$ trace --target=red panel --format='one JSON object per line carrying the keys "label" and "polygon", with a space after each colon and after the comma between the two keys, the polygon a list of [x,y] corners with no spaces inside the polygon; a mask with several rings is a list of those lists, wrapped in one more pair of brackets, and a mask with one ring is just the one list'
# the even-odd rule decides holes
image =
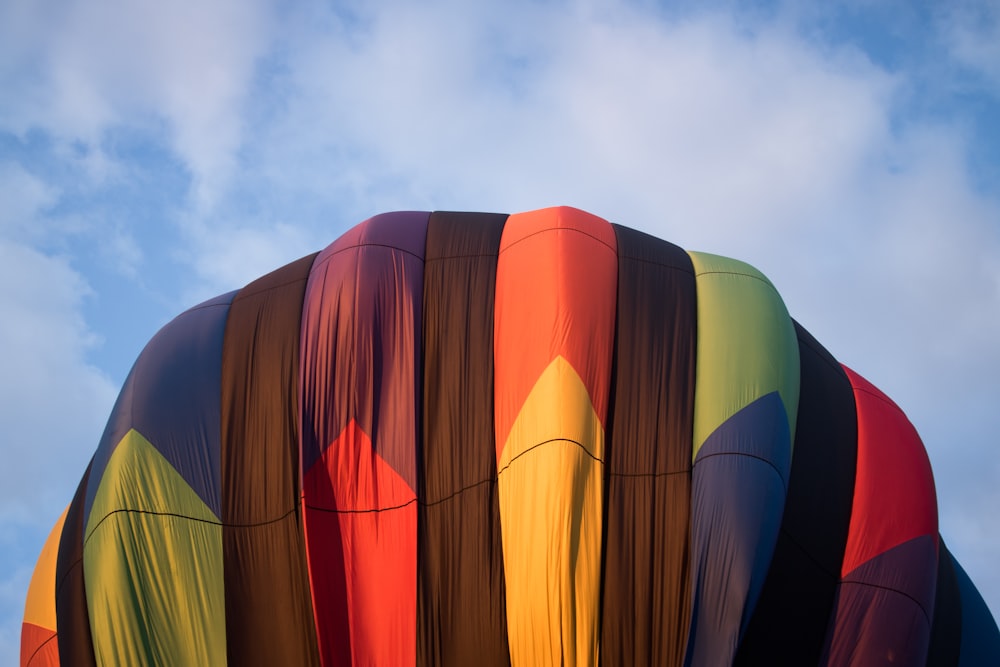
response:
{"label": "red panel", "polygon": [[353,420],[304,476],[305,528],[320,653],[324,665],[407,665],[415,663],[417,506],[415,494],[408,484],[374,452],[370,439]]}
{"label": "red panel", "polygon": [[870,559],[913,538],[929,535],[936,540],[938,531],[935,487],[929,461],[923,445],[915,429],[897,405],[864,378],[845,367],[855,393],[858,424],[858,449],[855,491],[849,533],[841,575],[846,575]]}
{"label": "red panel", "polygon": [[428,213],[402,212],[373,217],[348,232],[317,256],[310,273],[303,304],[300,355],[300,431],[305,537],[321,661],[325,664],[413,664],[416,650],[416,565],[418,408],[420,392],[423,262]]}
{"label": "red panel", "polygon": [[26,622],[22,624],[20,662],[21,667],[58,667],[60,663],[58,652],[58,644],[55,631]]}
{"label": "red panel", "polygon": [[[511,215],[504,228],[498,261],[495,322],[503,322],[503,335],[496,335],[494,357],[506,361],[496,365],[495,385],[506,390],[497,396],[496,421],[498,460],[510,429],[529,393],[543,371],[557,356],[562,355],[579,374],[588,390],[596,413],[603,422],[606,416],[610,383],[610,363],[614,332],[613,320],[609,323],[604,319],[615,310],[596,305],[616,303],[617,243],[613,227],[603,219],[573,208],[559,207]],[[587,336],[570,336],[574,332],[587,331]]]}

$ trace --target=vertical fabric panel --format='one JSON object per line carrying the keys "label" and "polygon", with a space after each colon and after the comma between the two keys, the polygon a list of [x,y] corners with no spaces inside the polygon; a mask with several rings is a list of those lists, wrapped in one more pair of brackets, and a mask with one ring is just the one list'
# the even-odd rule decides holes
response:
{"label": "vertical fabric panel", "polygon": [[221,453],[223,544],[225,571],[225,610],[228,661],[234,665],[311,665],[319,663],[299,501],[298,374],[302,301],[308,276],[315,255],[310,255],[252,282],[239,292],[230,307],[223,349],[221,384],[222,434]]}
{"label": "vertical fabric panel", "polygon": [[211,299],[186,311],[165,326],[152,338],[136,361],[119,395],[93,460],[91,482],[88,488],[84,522],[90,521],[90,508],[107,462],[128,431],[134,428],[150,441],[217,517],[220,513],[220,389],[221,351],[226,313],[235,291]]}
{"label": "vertical fabric panel", "polygon": [[322,664],[414,664],[416,650],[417,466],[418,452],[422,289],[427,213],[406,212],[375,216],[351,230],[317,256],[309,277],[303,308],[300,382],[302,490],[309,571]]}
{"label": "vertical fabric panel", "polygon": [[498,485],[507,593],[507,616],[513,665],[553,664],[594,665],[598,658],[604,443],[612,358],[617,269],[616,239],[610,223],[575,209],[555,208],[510,216],[504,229],[497,269],[495,321],[495,383]]}
{"label": "vertical fabric panel", "polygon": [[56,570],[59,547],[68,508],[67,507],[57,521],[46,540],[30,580],[26,598],[21,637],[20,664],[24,667],[30,665],[36,667],[53,667],[59,665],[56,608]]}
{"label": "vertical fabric panel", "polygon": [[428,224],[423,295],[424,346],[423,391],[423,439],[419,495],[421,499],[418,524],[417,663],[421,665],[506,665],[510,662],[505,612],[506,602],[497,493],[493,398],[493,330],[496,266],[505,215],[433,213]]}
{"label": "vertical fabric panel", "polygon": [[743,665],[813,665],[820,660],[845,551],[854,492],[854,478],[857,454],[857,432],[854,396],[849,380],[840,365],[807,331],[796,323],[801,373],[800,395],[788,494],[780,531],[769,571],[758,603],[736,657],[736,663]]}
{"label": "vertical fabric panel", "polygon": [[225,664],[226,652],[222,560],[222,530],[217,517],[151,443],[135,430],[130,430],[115,449],[96,494],[85,536],[84,567],[96,661],[100,664],[129,665],[145,664],[208,665]]}
{"label": "vertical fabric panel", "polygon": [[937,575],[937,515],[934,483],[927,455],[917,433],[900,409],[885,395],[859,375],[845,368],[855,394],[858,429],[858,446],[856,480],[850,528],[824,656],[825,665],[863,665],[897,662],[904,664],[923,664],[927,657]]}
{"label": "vertical fabric panel", "polygon": [[692,619],[685,664],[712,666],[730,664],[752,613],[771,562],[785,503],[799,393],[799,356],[794,328],[778,293],[764,276],[743,262],[700,253],[690,253],[697,277],[698,318],[692,513]]}
{"label": "vertical fabric panel", "polygon": [[[86,517],[83,560],[96,661],[123,664],[162,662],[173,664],[222,664],[225,660],[225,630],[219,485],[220,431],[220,377],[223,336],[232,293],[205,302],[180,315],[158,332],[137,359],[101,442],[88,483],[89,513]],[[118,442],[107,439],[125,426],[129,427]]]}
{"label": "vertical fabric panel", "polygon": [[60,659],[62,664],[86,667],[96,665],[92,640],[83,571],[83,546],[84,530],[83,521],[86,493],[92,462],[85,471],[68,509],[59,544],[56,567],[56,589],[57,639]]}
{"label": "vertical fabric panel", "polygon": [[984,600],[965,571],[958,562],[952,559],[952,564],[960,593],[962,612],[961,644],[958,663],[960,667],[970,667],[996,664],[1000,655],[1000,631],[997,624]]}
{"label": "vertical fabric panel", "polygon": [[677,246],[615,224],[618,253],[618,276],[614,384],[608,430],[605,506],[605,550],[602,589],[601,663],[629,665],[679,665],[683,660],[690,618],[689,558],[691,473],[697,304],[693,268],[689,256]]}
{"label": "vertical fabric panel", "polygon": [[952,556],[939,535],[938,569],[935,591],[935,602],[927,660],[928,667],[958,667],[962,637],[962,600]]}

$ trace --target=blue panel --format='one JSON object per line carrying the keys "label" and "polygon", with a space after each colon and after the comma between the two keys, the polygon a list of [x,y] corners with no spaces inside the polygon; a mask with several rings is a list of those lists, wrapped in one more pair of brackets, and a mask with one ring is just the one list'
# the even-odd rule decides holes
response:
{"label": "blue panel", "polygon": [[961,646],[959,660],[959,667],[970,667],[982,665],[1000,665],[1000,631],[987,605],[967,574],[957,561],[952,559],[961,596],[962,614]]}
{"label": "blue panel", "polygon": [[791,446],[787,414],[779,394],[772,392],[754,401],[728,419],[705,441],[694,463],[692,510],[692,619],[685,664],[709,666],[731,664],[740,640],[747,626],[767,573],[781,523],[790,466]]}
{"label": "blue panel", "polygon": [[149,342],[135,363],[119,395],[95,455],[87,491],[84,520],[86,526],[97,489],[111,455],[126,433],[133,428],[149,440],[186,481],[217,517],[220,513],[220,388],[222,345],[229,306],[235,295],[235,291],[214,298],[186,311],[164,326]]}

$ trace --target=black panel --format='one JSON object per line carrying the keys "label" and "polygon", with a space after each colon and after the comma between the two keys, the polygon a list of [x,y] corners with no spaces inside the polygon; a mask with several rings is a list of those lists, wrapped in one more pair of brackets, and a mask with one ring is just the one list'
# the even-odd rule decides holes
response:
{"label": "black panel", "polygon": [[737,665],[799,665],[816,664],[820,658],[843,561],[852,509],[857,453],[857,419],[853,389],[840,364],[799,324],[795,323],[799,344],[801,376],[800,395],[789,487],[780,533],[765,584],[735,660]]}
{"label": "black panel", "polygon": [[56,569],[56,595],[57,637],[61,664],[85,667],[96,664],[90,628],[83,569],[83,519],[86,490],[93,461],[84,474],[68,510],[59,544]]}

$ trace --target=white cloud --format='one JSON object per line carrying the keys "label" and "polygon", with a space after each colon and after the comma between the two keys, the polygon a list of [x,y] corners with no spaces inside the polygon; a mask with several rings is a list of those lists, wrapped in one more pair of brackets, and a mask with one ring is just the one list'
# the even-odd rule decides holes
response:
{"label": "white cloud", "polygon": [[[135,127],[148,143],[173,150],[193,176],[192,196],[170,215],[186,248],[174,256],[191,274],[171,278],[185,304],[234,288],[324,244],[367,215],[402,208],[516,211],[568,203],[694,249],[726,254],[754,263],[774,279],[796,317],[835,354],[897,399],[921,431],[936,467],[944,536],[1000,614],[995,480],[1000,473],[996,377],[1000,376],[1000,203],[997,192],[975,188],[966,169],[969,128],[907,115],[915,77],[938,71],[887,71],[846,41],[823,41],[821,31],[798,32],[802,19],[743,18],[719,11],[664,18],[642,9],[597,4],[514,2],[485,8],[475,3],[301,4],[278,9],[255,3],[164,3],[103,0],[95,4],[9,3],[0,10],[0,73],[21,93],[0,100],[0,128],[23,135],[36,127],[87,150],[64,152],[97,182],[130,178],[128,159],[103,144],[110,127]],[[49,247],[56,219],[42,215],[60,199],[59,182],[10,165],[0,168],[0,193],[17,193],[0,217],[0,311],[37,328],[39,335],[19,338],[24,328],[0,328],[0,349],[15,350],[10,362],[27,385],[0,380],[0,428],[25,434],[41,423],[46,448],[81,442],[89,456],[114,392],[85,358],[95,335],[80,314],[89,286],[78,265]],[[952,57],[997,81],[994,22],[978,24],[959,12],[948,25]],[[135,273],[144,256],[143,230],[107,223],[93,228],[114,231],[116,254]],[[41,422],[56,403],[62,406],[63,424]],[[174,247],[156,247],[149,255],[179,252]],[[40,475],[43,457],[25,463]],[[954,92],[946,80],[937,93]]]}
{"label": "white cloud", "polygon": [[[35,75],[0,107],[0,120],[6,129],[21,135],[38,128],[68,142],[80,141],[93,150],[102,151],[107,132],[121,125],[137,127],[154,134],[162,123],[167,133],[166,143],[183,161],[194,177],[193,202],[209,210],[232,176],[238,149],[243,139],[242,103],[254,77],[257,58],[267,46],[269,11],[262,3],[229,1],[206,3],[191,1],[164,3],[151,1],[101,0],[96,2],[46,3],[15,3],[4,16],[12,22],[0,34],[13,42],[6,54],[14,65],[2,71],[5,79],[21,82],[20,68]],[[28,31],[34,41],[17,34],[20,29]]]}
{"label": "white cloud", "polygon": [[956,3],[947,10],[943,22],[944,38],[951,50],[953,57],[961,64],[972,69],[985,78],[994,95],[1000,96],[1000,3],[968,0]]}
{"label": "white cloud", "polygon": [[0,353],[5,371],[0,379],[0,432],[4,433],[6,465],[0,471],[0,519],[12,514],[22,518],[49,514],[66,503],[101,433],[116,392],[102,372],[86,363],[86,352],[96,341],[79,312],[88,289],[80,276],[62,259],[45,255],[25,246],[0,239],[0,310],[4,315],[4,325],[0,330]]}
{"label": "white cloud", "polygon": [[5,162],[0,164],[0,201],[5,202],[0,209],[0,235],[13,239],[36,239],[43,235],[43,230],[38,229],[36,223],[36,215],[38,211],[47,209],[57,202],[58,196],[57,190],[40,179],[32,175],[15,163]]}
{"label": "white cloud", "polygon": [[189,241],[192,251],[189,259],[198,277],[185,300],[193,304],[212,296],[240,288],[255,279],[289,262],[321,249],[315,236],[294,225],[281,222],[259,227],[232,225],[206,227],[192,224],[189,230]]}
{"label": "white cloud", "polygon": [[[793,312],[833,353],[875,382],[901,404],[921,430],[937,471],[944,520],[962,503],[990,508],[992,483],[989,474],[969,476],[967,469],[994,470],[1000,458],[990,438],[1000,424],[979,406],[996,403],[1000,360],[995,343],[1000,337],[1000,241],[994,228],[1000,209],[996,194],[978,191],[966,171],[967,128],[907,116],[903,103],[914,85],[907,71],[888,72],[851,47],[807,41],[786,22],[743,24],[730,16],[710,13],[665,23],[641,12],[606,14],[574,5],[567,11],[518,3],[504,16],[485,16],[460,9],[413,14],[395,7],[364,16],[351,41],[330,35],[336,17],[291,27],[297,47],[287,54],[287,86],[295,92],[260,136],[263,162],[300,167],[274,176],[276,186],[303,192],[340,211],[365,201],[383,208],[469,208],[513,211],[560,203],[577,205],[692,248],[727,254],[754,262],[776,280]],[[995,542],[958,527],[951,544],[977,581],[987,575],[975,566],[1000,557]],[[1000,610],[1000,589],[987,589],[991,606]]]}

